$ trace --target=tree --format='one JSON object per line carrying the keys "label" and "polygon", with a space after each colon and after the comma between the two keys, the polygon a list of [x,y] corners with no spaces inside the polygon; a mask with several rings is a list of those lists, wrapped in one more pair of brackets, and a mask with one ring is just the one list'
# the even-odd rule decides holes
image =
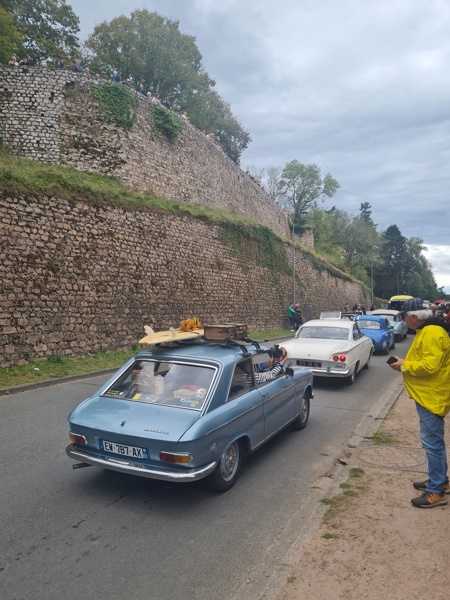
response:
{"label": "tree", "polygon": [[366,202],[360,204],[360,217],[363,221],[375,226],[372,219],[372,208],[370,203]]}
{"label": "tree", "polygon": [[277,166],[271,166],[266,169],[267,176],[264,187],[269,196],[274,200],[276,200],[278,196],[278,183],[282,172],[282,168]]}
{"label": "tree", "polygon": [[202,68],[202,56],[195,43],[195,38],[179,32],[179,21],[174,21],[142,8],[132,12],[130,17],[120,16],[108,22],[104,22],[96,26],[86,42],[86,47],[92,51],[91,64],[95,70],[110,73],[116,69],[135,82],[144,81],[151,91],[159,93],[163,98],[168,98],[181,110],[185,110],[195,95],[208,90],[215,83]]}
{"label": "tree", "polygon": [[220,145],[225,153],[237,164],[239,164],[240,155],[247,147],[251,139],[250,135],[244,129],[232,113],[230,107],[219,95],[215,90],[211,89],[193,96],[191,102],[187,108],[191,122],[195,127],[208,133],[212,132],[216,140]]}
{"label": "tree", "polygon": [[78,51],[79,43],[77,35],[79,31],[79,20],[70,6],[66,4],[65,0],[3,0],[2,4],[5,10],[12,15],[14,28],[22,35],[22,44],[17,49],[18,56],[27,56],[32,64],[44,64],[50,60],[55,60],[60,57],[73,56]]}
{"label": "tree", "polygon": [[24,37],[14,25],[14,15],[10,12],[6,11],[4,8],[0,7],[0,64],[7,64],[12,54],[20,55],[23,45]]}
{"label": "tree", "polygon": [[202,64],[202,56],[196,45],[194,37],[179,32],[179,21],[174,21],[143,9],[137,9],[128,17],[122,16],[96,26],[86,42],[86,46],[92,53],[89,59],[89,67],[97,72],[109,74],[113,71],[119,71],[135,82],[143,81],[153,93],[159,93],[163,99],[168,99],[177,111],[187,111],[192,125],[207,133],[213,133],[215,138],[229,157],[237,164],[243,150],[248,146],[251,138],[239,123],[232,113],[229,106],[214,89],[215,82],[204,70]]}
{"label": "tree", "polygon": [[289,210],[295,228],[299,231],[303,230],[308,212],[313,207],[317,204],[317,200],[322,199],[326,197],[330,198],[339,190],[340,185],[328,172],[322,180],[320,168],[315,164],[304,165],[296,160],[293,160],[285,165],[278,184],[279,204],[283,206]]}
{"label": "tree", "polygon": [[381,238],[380,257],[382,261],[374,270],[374,274],[376,293],[379,297],[388,298],[393,295],[405,293],[404,284],[404,279],[406,267],[408,263],[407,239],[401,233],[397,225],[391,225],[382,233]]}

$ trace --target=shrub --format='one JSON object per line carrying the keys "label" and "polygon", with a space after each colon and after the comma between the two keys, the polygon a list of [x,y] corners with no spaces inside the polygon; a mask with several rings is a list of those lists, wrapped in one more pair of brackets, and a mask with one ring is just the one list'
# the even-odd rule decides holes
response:
{"label": "shrub", "polygon": [[155,125],[170,141],[174,141],[178,136],[181,129],[181,122],[174,116],[172,112],[160,105],[156,105],[154,109],[153,120]]}
{"label": "shrub", "polygon": [[106,84],[97,86],[93,90],[94,97],[98,102],[109,120],[113,122],[127,130],[131,129],[136,119],[139,102],[138,98],[134,95],[132,91],[123,85],[117,84]]}

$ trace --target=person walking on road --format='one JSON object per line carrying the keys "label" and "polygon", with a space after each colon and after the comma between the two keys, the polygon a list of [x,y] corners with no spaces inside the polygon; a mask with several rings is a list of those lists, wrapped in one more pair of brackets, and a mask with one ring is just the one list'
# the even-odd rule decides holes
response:
{"label": "person walking on road", "polygon": [[417,297],[405,301],[402,307],[401,314],[408,327],[416,332],[415,336],[405,359],[397,357],[395,362],[389,363],[391,368],[402,373],[405,387],[409,395],[416,403],[420,426],[420,441],[427,454],[428,480],[413,483],[414,488],[424,492],[418,497],[413,498],[411,502],[415,507],[424,508],[446,505],[448,501],[445,495],[450,494],[446,448],[444,436],[444,419],[450,410],[450,326],[443,321],[434,317],[431,310],[423,307],[423,301]]}

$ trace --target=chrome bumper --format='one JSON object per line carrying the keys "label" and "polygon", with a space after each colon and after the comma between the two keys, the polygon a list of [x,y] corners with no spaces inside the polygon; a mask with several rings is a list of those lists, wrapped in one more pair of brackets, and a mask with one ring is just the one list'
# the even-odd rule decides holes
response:
{"label": "chrome bumper", "polygon": [[327,369],[309,368],[309,369],[312,374],[316,376],[335,377],[346,377],[350,375],[351,369],[334,370],[329,367],[325,368]]}
{"label": "chrome bumper", "polygon": [[185,472],[165,472],[158,470],[154,470],[135,466],[135,464],[122,459],[109,458],[99,458],[90,456],[76,449],[73,444],[69,444],[66,449],[67,455],[72,459],[86,464],[137,476],[165,481],[178,482],[189,482],[201,479],[211,474],[217,466],[217,462],[213,462],[201,468]]}

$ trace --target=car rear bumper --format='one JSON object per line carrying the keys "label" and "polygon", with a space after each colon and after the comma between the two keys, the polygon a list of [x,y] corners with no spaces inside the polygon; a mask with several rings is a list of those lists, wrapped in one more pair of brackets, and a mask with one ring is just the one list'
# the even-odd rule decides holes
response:
{"label": "car rear bumper", "polygon": [[351,371],[351,369],[339,370],[340,371],[329,369],[320,369],[312,368],[314,369],[310,369],[312,374],[315,376],[332,377],[346,377],[350,375]]}
{"label": "car rear bumper", "polygon": [[203,467],[196,469],[192,469],[186,472],[180,471],[164,471],[148,468],[144,465],[138,467],[135,463],[122,459],[118,459],[111,457],[96,457],[82,452],[77,449],[74,444],[69,444],[66,449],[67,455],[74,460],[90,465],[116,471],[127,474],[165,481],[178,482],[192,482],[203,478],[211,474],[217,465],[217,463],[213,462]]}

